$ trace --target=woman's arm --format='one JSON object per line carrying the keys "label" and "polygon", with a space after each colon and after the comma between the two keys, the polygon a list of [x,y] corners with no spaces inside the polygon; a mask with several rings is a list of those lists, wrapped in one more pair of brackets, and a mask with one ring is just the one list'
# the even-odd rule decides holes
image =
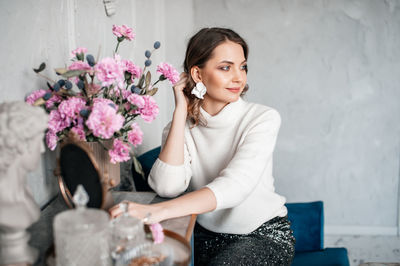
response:
{"label": "woman's arm", "polygon": [[184,162],[184,131],[187,115],[187,106],[188,102],[183,92],[185,86],[187,81],[187,77],[186,73],[182,73],[179,80],[172,89],[174,89],[175,103],[175,108],[171,125],[166,141],[161,152],[160,151],[159,159],[164,162],[171,165],[182,165]]}
{"label": "woman's arm", "polygon": [[[159,203],[148,205],[146,205],[129,202],[128,209],[129,214],[142,220],[146,216],[150,217],[147,223],[156,223],[167,219],[185,216],[192,214],[200,214],[212,211],[216,208],[217,203],[213,192],[209,188],[205,187],[193,192],[191,192],[177,198]],[[122,213],[122,211],[117,204],[109,210],[112,218],[119,217]]]}

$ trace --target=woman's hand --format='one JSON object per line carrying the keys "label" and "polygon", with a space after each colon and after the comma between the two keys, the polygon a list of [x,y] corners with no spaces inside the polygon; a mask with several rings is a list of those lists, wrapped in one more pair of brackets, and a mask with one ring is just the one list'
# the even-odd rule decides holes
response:
{"label": "woman's hand", "polygon": [[183,72],[180,75],[180,80],[173,86],[175,99],[175,109],[184,111],[186,114],[187,110],[188,100],[186,96],[184,95],[183,91],[187,83],[188,77],[187,73]]}
{"label": "woman's hand", "polygon": [[[143,222],[147,224],[151,224],[159,222],[163,220],[161,214],[161,209],[153,205],[150,205],[140,204],[128,201],[124,202],[128,204],[128,213],[129,215],[142,220]],[[109,211],[110,215],[113,219],[123,214],[123,208],[121,208],[120,204],[118,204],[109,209]]]}

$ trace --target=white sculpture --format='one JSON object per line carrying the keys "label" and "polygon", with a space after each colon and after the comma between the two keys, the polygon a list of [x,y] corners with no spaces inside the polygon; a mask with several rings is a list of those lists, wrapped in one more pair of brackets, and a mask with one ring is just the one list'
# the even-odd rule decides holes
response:
{"label": "white sculpture", "polygon": [[35,170],[39,163],[44,147],[43,139],[45,130],[47,127],[48,115],[40,108],[29,105],[24,102],[10,102],[6,103],[0,103],[0,265],[19,264],[17,265],[33,264],[37,257],[37,251],[28,245],[29,235],[26,230],[31,224],[37,221],[40,215],[40,210],[26,184],[26,174],[30,171]]}

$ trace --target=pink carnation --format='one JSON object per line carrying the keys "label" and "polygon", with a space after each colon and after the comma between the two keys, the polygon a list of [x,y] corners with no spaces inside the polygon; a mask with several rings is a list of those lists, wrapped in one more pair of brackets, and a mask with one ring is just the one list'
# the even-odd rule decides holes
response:
{"label": "pink carnation", "polygon": [[128,133],[128,141],[133,145],[136,147],[136,146],[141,144],[142,142],[143,133],[140,128],[137,124],[138,123],[132,123],[131,128],[131,129]]}
{"label": "pink carnation", "polygon": [[150,230],[152,234],[153,240],[155,244],[159,244],[163,242],[165,237],[164,234],[163,229],[160,223],[150,224]]}
{"label": "pink carnation", "polygon": [[159,108],[156,102],[153,97],[152,97],[148,95],[144,95],[146,96],[142,96],[145,102],[145,103],[144,107],[139,109],[140,114],[144,121],[149,123],[153,121],[155,119],[159,112]]}
{"label": "pink carnation", "polygon": [[82,141],[86,141],[86,136],[83,125],[78,125],[74,127],[70,130],[73,132],[78,136],[78,139]]}
{"label": "pink carnation", "polygon": [[52,130],[48,130],[48,132],[46,134],[46,143],[49,149],[53,151],[56,148],[58,139],[57,135]]}
{"label": "pink carnation", "polygon": [[135,37],[135,32],[134,34],[132,28],[129,27],[125,25],[117,26],[118,25],[113,25],[112,30],[113,34],[118,37],[124,37],[129,40],[133,40]]}
{"label": "pink carnation", "polygon": [[157,71],[170,81],[172,84],[172,85],[176,84],[179,80],[179,72],[171,65],[167,63],[160,63],[157,67]]}
{"label": "pink carnation", "polygon": [[121,65],[124,71],[126,71],[132,74],[131,79],[132,83],[134,80],[134,78],[139,78],[142,74],[143,71],[142,70],[139,66],[137,66],[132,62],[129,60],[121,60]]}
{"label": "pink carnation", "polygon": [[124,79],[124,75],[123,70],[122,68],[114,58],[107,57],[98,62],[95,67],[95,71],[97,75],[97,78],[102,82],[102,86],[109,86],[115,83],[121,88],[123,87]]}
{"label": "pink carnation", "polygon": [[144,107],[145,105],[145,101],[144,96],[142,96],[137,94],[131,93],[127,98],[128,102],[132,104],[133,105],[137,106],[138,109],[140,109]]}
{"label": "pink carnation", "polygon": [[115,106],[115,104],[112,100],[104,98],[94,98],[93,100],[93,104],[95,105],[100,103],[110,105],[111,107],[111,105]]}
{"label": "pink carnation", "polygon": [[84,99],[76,97],[72,97],[68,99],[63,101],[62,101],[58,107],[58,109],[62,117],[65,116],[72,119],[76,119],[79,115],[80,111],[85,108],[86,103]]}
{"label": "pink carnation", "polygon": [[75,49],[76,50],[71,51],[71,57],[74,57],[78,54],[84,53],[83,54],[87,52],[87,48],[83,47],[79,47]]}
{"label": "pink carnation", "polygon": [[129,90],[123,89],[122,92],[123,99],[126,99],[133,93]]}
{"label": "pink carnation", "polygon": [[112,107],[108,103],[99,101],[93,105],[93,109],[86,122],[86,124],[90,130],[92,130],[94,135],[101,138],[108,139],[112,137],[114,133],[121,129],[124,123],[124,119],[122,115],[118,114],[116,108]]}
{"label": "pink carnation", "polygon": [[68,68],[70,70],[83,70],[87,71],[92,69],[90,65],[86,62],[80,61],[76,61],[72,63]]}
{"label": "pink carnation", "polygon": [[46,104],[46,108],[51,109],[55,104],[56,103],[60,103],[62,101],[62,97],[61,97],[58,95],[54,94],[51,98],[47,100],[45,106]]}
{"label": "pink carnation", "polygon": [[46,90],[40,89],[39,90],[33,91],[30,95],[26,97],[25,102],[31,105],[33,105],[37,99],[38,99],[42,97],[46,94]]}
{"label": "pink carnation", "polygon": [[128,144],[121,141],[122,140],[115,139],[113,143],[113,149],[109,150],[109,154],[111,163],[116,164],[114,163],[127,161],[130,159],[129,152],[130,148]]}
{"label": "pink carnation", "polygon": [[49,115],[48,128],[55,133],[59,132],[66,128],[66,127],[70,126],[71,122],[71,118],[70,118],[66,116],[62,116],[58,110],[52,110]]}

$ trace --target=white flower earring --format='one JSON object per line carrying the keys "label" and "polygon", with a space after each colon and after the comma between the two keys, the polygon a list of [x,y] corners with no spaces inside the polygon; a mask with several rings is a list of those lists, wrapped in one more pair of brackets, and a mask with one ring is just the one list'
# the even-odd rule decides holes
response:
{"label": "white flower earring", "polygon": [[207,90],[205,85],[201,82],[197,82],[199,83],[196,83],[195,87],[192,89],[191,94],[194,94],[197,98],[201,99],[205,99],[203,97],[205,94]]}

